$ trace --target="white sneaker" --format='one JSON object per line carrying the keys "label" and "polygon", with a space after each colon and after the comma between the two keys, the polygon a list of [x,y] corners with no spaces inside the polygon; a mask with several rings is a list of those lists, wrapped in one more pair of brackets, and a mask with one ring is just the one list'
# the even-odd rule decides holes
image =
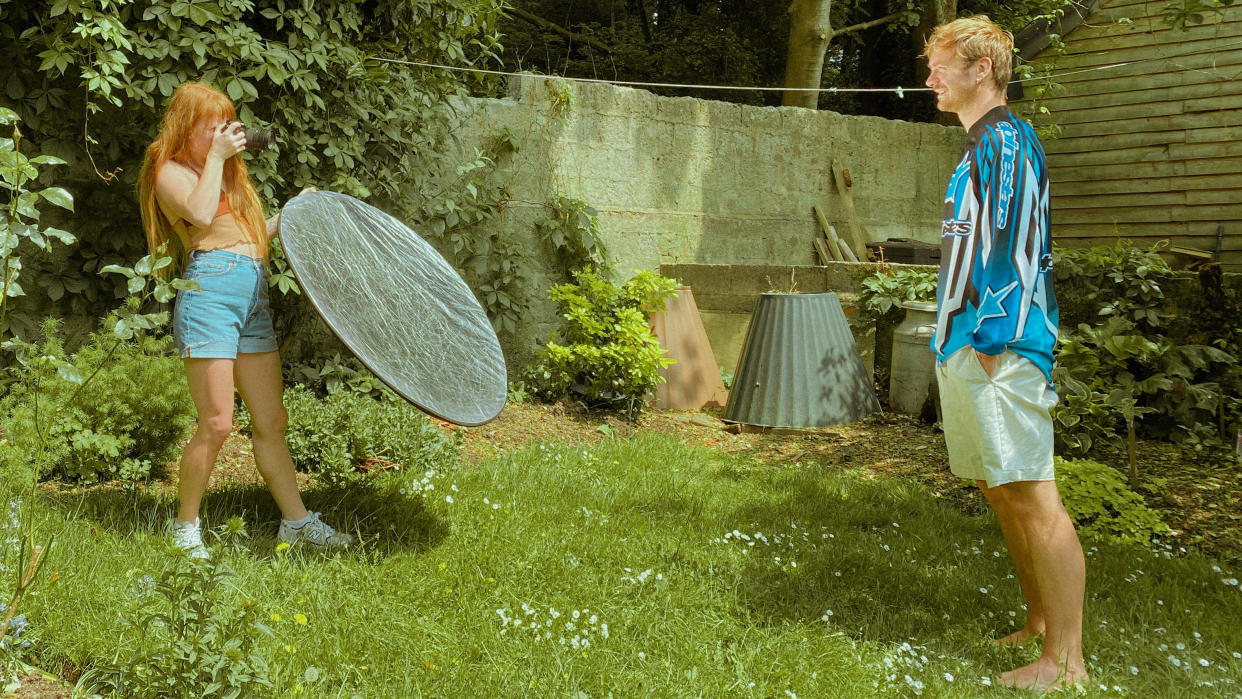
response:
{"label": "white sneaker", "polygon": [[282,520],[278,533],[278,540],[292,544],[304,542],[319,548],[342,548],[353,544],[353,537],[347,533],[338,532],[327,524],[321,521],[317,512],[309,512],[303,523],[295,527],[287,520]]}
{"label": "white sneaker", "polygon": [[209,553],[202,541],[199,519],[197,517],[193,523],[174,520],[171,527],[171,537],[174,545],[179,549],[187,552],[190,558],[204,560],[210,557]]}

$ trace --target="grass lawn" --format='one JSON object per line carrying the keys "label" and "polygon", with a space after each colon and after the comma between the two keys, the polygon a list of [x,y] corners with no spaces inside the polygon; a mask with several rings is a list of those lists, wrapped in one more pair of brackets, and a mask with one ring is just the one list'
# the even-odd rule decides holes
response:
{"label": "grass lawn", "polygon": [[[918,478],[868,473],[863,465],[808,458],[773,464],[749,454],[698,446],[649,430],[631,430],[584,444],[555,439],[486,450],[448,473],[378,472],[343,490],[309,489],[308,506],[361,535],[364,543],[349,553],[326,556],[275,550],[276,507],[262,488],[233,480],[212,490],[206,505],[209,527],[241,516],[251,533],[237,546],[216,552],[230,571],[228,600],[252,599],[273,635],[257,634],[257,648],[271,666],[279,696],[351,697],[462,696],[987,696],[1024,694],[994,687],[990,678],[1036,657],[1038,648],[997,649],[987,640],[1014,630],[1022,615],[1020,591],[994,519],[941,496]],[[1091,695],[1154,697],[1242,696],[1242,593],[1234,566],[1197,555],[1086,542],[1088,579],[1085,636]],[[150,583],[169,567],[187,565],[167,553],[160,534],[174,507],[166,487],[135,492],[97,488],[40,496],[41,530],[60,531],[45,578],[23,604],[35,662],[67,675],[101,662],[123,662],[154,639],[153,628],[126,622],[162,606]]]}

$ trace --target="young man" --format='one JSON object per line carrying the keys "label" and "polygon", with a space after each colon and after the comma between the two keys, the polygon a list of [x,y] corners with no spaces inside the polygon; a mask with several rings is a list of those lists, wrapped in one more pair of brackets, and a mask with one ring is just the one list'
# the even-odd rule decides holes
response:
{"label": "young man", "polygon": [[1016,645],[1045,635],[1042,653],[1036,662],[1001,675],[1004,685],[1050,691],[1088,680],[1082,656],[1081,635],[1085,570],[1083,554],[1072,523],[1061,502],[1054,479],[1052,422],[1049,411],[1058,399],[1050,384],[1058,315],[1051,277],[1049,188],[1044,151],[1031,127],[1011,114],[1004,98],[1011,70],[1012,36],[984,16],[954,20],[936,28],[924,47],[931,69],[926,84],[934,91],[938,110],[955,113],[969,133],[965,150],[947,190],[938,296],[938,319],[931,346],[937,355],[944,431],[953,473],[976,482],[996,513],[1026,599],[1027,617],[1025,628],[995,642]]}

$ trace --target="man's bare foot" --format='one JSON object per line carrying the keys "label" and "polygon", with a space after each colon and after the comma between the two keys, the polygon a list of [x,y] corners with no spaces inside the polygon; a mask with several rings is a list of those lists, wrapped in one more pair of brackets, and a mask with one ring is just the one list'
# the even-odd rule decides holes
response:
{"label": "man's bare foot", "polygon": [[1033,628],[1029,626],[992,642],[997,646],[1013,645],[1018,646],[1023,645],[1030,641],[1043,637],[1045,631],[1041,628]]}
{"label": "man's bare foot", "polygon": [[999,680],[999,684],[1008,687],[1048,692],[1056,691],[1085,683],[1090,679],[1081,661],[1074,664],[1061,664],[1049,658],[1042,657],[1032,664],[1004,673]]}

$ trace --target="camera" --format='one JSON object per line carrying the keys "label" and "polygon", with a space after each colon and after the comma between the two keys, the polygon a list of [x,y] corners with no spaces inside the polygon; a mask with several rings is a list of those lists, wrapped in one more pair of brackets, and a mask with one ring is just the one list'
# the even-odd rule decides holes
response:
{"label": "camera", "polygon": [[233,133],[237,133],[238,129],[242,131],[246,140],[246,150],[263,150],[272,148],[276,141],[273,132],[268,129],[246,127],[238,122],[233,129]]}
{"label": "camera", "polygon": [[244,129],[247,150],[263,150],[272,148],[275,144],[275,137],[271,130],[259,128],[250,128],[248,127]]}

